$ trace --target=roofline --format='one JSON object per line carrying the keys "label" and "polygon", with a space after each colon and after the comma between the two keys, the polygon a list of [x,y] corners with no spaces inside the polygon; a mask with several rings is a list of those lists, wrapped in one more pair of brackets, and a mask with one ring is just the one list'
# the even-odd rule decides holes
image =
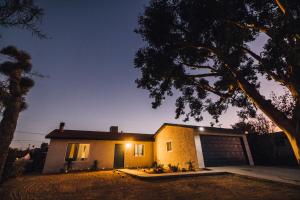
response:
{"label": "roofline", "polygon": [[[188,128],[197,129],[195,128],[199,129],[197,128],[202,127],[205,129],[213,129],[223,131],[234,131],[234,129],[226,128],[221,128],[213,127],[203,126],[189,125],[183,124],[167,123],[163,123],[159,129],[155,132],[154,137],[156,137],[156,136],[164,127],[169,126],[174,126]],[[235,132],[241,132],[236,130],[235,130]],[[241,134],[243,134],[242,131]]]}
{"label": "roofline", "polygon": [[[90,131],[80,130],[68,129],[64,129],[64,131],[84,132],[94,133],[95,134],[99,133],[108,134],[130,134],[136,135],[143,136],[143,135],[152,136],[152,139],[135,139],[135,141],[154,141],[154,134],[139,133],[135,133],[123,132],[112,133],[108,131]],[[58,130],[60,129],[55,129],[49,133],[44,137],[47,139],[65,139],[84,140],[81,138],[76,138],[78,137],[70,138],[62,136],[58,137],[54,136],[51,136],[52,133],[60,131]],[[115,139],[85,139],[88,140],[110,140],[121,141],[123,140]],[[62,133],[63,135],[63,132]]]}
{"label": "roofline", "polygon": [[[71,131],[84,132],[97,133],[101,132],[99,133],[113,133],[109,131],[95,131],[83,130],[67,129],[63,129],[66,131]],[[125,132],[119,132],[115,133],[115,134],[119,133],[117,134],[133,134],[148,135],[153,135],[155,134],[141,133]],[[49,134],[53,133],[51,132],[59,131],[59,129],[55,129],[53,130],[44,137],[47,138]]]}

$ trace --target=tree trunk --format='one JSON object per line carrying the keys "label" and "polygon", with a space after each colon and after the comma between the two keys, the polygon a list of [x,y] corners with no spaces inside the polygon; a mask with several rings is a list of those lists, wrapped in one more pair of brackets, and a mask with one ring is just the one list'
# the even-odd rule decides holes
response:
{"label": "tree trunk", "polygon": [[3,171],[7,156],[9,147],[12,141],[13,137],[17,124],[18,117],[21,110],[22,98],[21,92],[20,85],[21,72],[18,70],[10,77],[9,86],[10,94],[11,96],[10,101],[4,110],[2,119],[0,123],[0,184],[2,181],[2,177]]}
{"label": "tree trunk", "polygon": [[[241,76],[236,72],[233,72],[234,76],[237,78],[237,82],[240,88],[244,93],[252,102],[255,105],[275,123],[286,135],[291,145],[296,159],[299,165],[300,165],[300,142],[299,119],[296,121],[289,119],[280,111],[272,105],[271,101],[265,99],[257,90],[257,89]],[[300,110],[297,110],[299,105],[296,105],[295,112],[299,113],[300,111]]]}
{"label": "tree trunk", "polygon": [[293,151],[298,164],[299,166],[300,164],[300,135],[299,131],[298,133],[292,133],[284,132],[286,135],[289,141]]}

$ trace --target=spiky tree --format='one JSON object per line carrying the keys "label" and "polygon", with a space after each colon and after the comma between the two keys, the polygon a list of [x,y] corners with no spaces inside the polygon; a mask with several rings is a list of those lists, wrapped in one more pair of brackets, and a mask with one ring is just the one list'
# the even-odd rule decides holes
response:
{"label": "spiky tree", "polygon": [[[300,50],[300,7],[299,0],[165,0],[151,0],[149,6],[145,8],[144,14],[139,17],[139,26],[136,31],[148,44],[137,52],[135,60],[135,66],[142,71],[142,75],[137,81],[138,87],[150,90],[150,96],[154,98],[153,107],[159,107],[166,95],[172,95],[175,89],[179,91],[179,97],[176,102],[176,116],[185,115],[187,120],[192,116],[197,120],[202,120],[202,113],[207,110],[216,120],[230,105],[239,107],[243,109],[243,114],[254,116],[257,107],[280,128],[284,131],[290,142],[297,159],[300,165]],[[277,108],[259,92],[259,76],[263,78],[277,82],[289,90],[295,103],[295,107],[291,118]],[[258,54],[248,45],[257,39],[262,33],[268,37],[263,51]]]}
{"label": "spiky tree", "polygon": [[12,46],[4,47],[0,52],[0,54],[10,57],[11,59],[3,62],[0,64],[1,82],[2,84],[0,96],[0,102],[2,114],[2,118],[0,124],[0,177],[1,177],[8,152],[9,145],[11,144],[16,127],[19,114],[22,110],[26,108],[25,96],[29,90],[34,84],[34,82],[28,75],[32,68],[30,55],[27,53],[16,48]]}

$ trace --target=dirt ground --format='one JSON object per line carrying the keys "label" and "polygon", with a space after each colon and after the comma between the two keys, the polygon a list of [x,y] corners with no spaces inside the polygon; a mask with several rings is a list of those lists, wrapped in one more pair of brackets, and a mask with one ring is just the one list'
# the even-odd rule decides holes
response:
{"label": "dirt ground", "polygon": [[137,179],[120,173],[109,171],[104,171],[100,172],[91,172],[57,175],[30,175],[11,180],[3,184],[0,190],[0,200],[28,199],[32,200],[37,199],[49,199],[53,200],[68,199],[76,200],[87,199],[143,199],[212,199],[216,200],[221,199],[223,200],[228,199],[245,200],[250,199],[266,199],[270,200],[275,199],[282,200],[295,199],[299,200],[300,194],[300,187],[245,178],[232,175],[204,176],[171,179],[146,181]]}

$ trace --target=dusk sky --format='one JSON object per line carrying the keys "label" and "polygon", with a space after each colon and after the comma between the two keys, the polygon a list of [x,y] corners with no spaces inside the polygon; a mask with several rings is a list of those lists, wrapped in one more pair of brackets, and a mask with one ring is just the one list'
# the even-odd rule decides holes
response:
{"label": "dusk sky", "polygon": [[[21,113],[13,143],[14,146],[23,146],[29,144],[37,144],[45,140],[44,136],[58,126],[59,122],[64,121],[67,129],[92,130],[107,131],[111,125],[118,125],[120,130],[127,132],[154,133],[164,122],[183,123],[182,119],[174,120],[175,108],[174,104],[175,98],[168,98],[162,107],[156,110],[151,109],[151,100],[148,96],[148,91],[137,88],[134,82],[139,75],[139,71],[134,68],[133,61],[135,53],[144,44],[139,36],[133,32],[137,25],[137,18],[147,4],[148,0],[138,0],[122,1],[118,0],[102,1],[86,1],[81,0],[63,1],[36,1],[39,6],[45,10],[45,15],[40,29],[51,38],[42,40],[31,35],[28,31],[16,29],[1,29],[2,38],[1,45],[13,45],[30,53],[32,57],[33,70],[45,75],[49,75],[49,78],[35,78],[36,85],[30,92],[27,98],[29,108]],[[221,119],[222,127],[229,127],[238,120],[235,109],[230,109]],[[190,120],[187,124],[209,126],[211,119],[207,114],[200,124]],[[259,41],[252,45],[258,52],[265,38],[261,37]],[[276,89],[276,85],[269,84],[263,88],[265,93]],[[41,134],[24,134],[24,132],[31,132]]]}

